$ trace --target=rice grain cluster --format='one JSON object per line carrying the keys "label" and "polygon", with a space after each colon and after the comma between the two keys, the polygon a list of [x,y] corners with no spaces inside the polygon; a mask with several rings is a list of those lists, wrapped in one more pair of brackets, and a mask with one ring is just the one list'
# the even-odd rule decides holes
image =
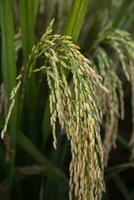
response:
{"label": "rice grain cluster", "polygon": [[[134,116],[134,104],[133,102],[134,96],[133,82],[134,78],[134,41],[132,37],[128,32],[117,29],[113,29],[111,23],[98,35],[98,40],[95,45],[96,47],[95,56],[95,60],[98,62],[94,65],[96,66],[96,70],[100,75],[103,79],[103,85],[108,89],[108,93],[101,93],[102,103],[103,103],[102,108],[105,120],[105,135],[103,143],[104,147],[104,154],[105,164],[106,166],[108,161],[110,150],[111,152],[112,147],[116,147],[116,142],[118,130],[118,123],[119,119],[124,119],[124,94],[122,84],[122,82],[119,77],[122,73],[126,79],[126,80],[130,81],[131,85],[132,97],[132,115]],[[131,139],[130,144],[132,148],[132,159],[134,156],[134,118],[133,116],[132,122],[133,126],[132,135]]]}
{"label": "rice grain cluster", "polygon": [[[70,179],[69,183],[70,187],[69,198],[71,200],[75,197],[79,200],[100,200],[104,189],[103,172],[104,168],[103,161],[103,152],[100,134],[100,124],[102,115],[100,110],[99,91],[104,89],[101,83],[101,79],[91,67],[90,61],[83,56],[79,51],[79,47],[72,43],[71,38],[67,36],[56,35],[52,34],[52,27],[53,23],[52,21],[46,32],[39,41],[36,46],[33,47],[27,66],[22,71],[21,77],[22,77],[14,91],[14,95],[16,91],[17,91],[21,84],[25,82],[27,78],[30,78],[33,73],[45,72],[47,76],[47,80],[50,91],[49,103],[50,107],[52,131],[54,140],[52,141],[55,149],[57,145],[56,134],[56,123],[59,122],[61,126],[61,129],[64,129],[71,146],[72,159],[70,165]],[[14,97],[9,110],[11,114],[12,105],[14,105]],[[10,118],[8,113],[5,127],[7,127],[7,122]],[[41,58],[41,67],[36,65]],[[72,78],[68,79],[68,74]]]}

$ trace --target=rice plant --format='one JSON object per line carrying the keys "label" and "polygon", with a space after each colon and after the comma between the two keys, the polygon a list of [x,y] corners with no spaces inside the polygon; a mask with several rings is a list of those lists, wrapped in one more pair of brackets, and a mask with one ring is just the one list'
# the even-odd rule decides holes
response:
{"label": "rice plant", "polygon": [[[105,45],[115,52],[115,56],[111,57],[108,53],[104,48],[105,47],[99,47],[102,49],[97,48],[96,55],[95,55],[97,60],[98,65],[97,65],[99,73],[100,73],[104,80],[104,84],[108,90],[109,91],[109,95],[102,95],[104,105],[102,105],[104,113],[105,116],[106,114],[106,123],[104,145],[105,159],[107,163],[108,156],[112,145],[116,147],[115,141],[117,137],[118,125],[118,120],[119,118],[123,119],[124,117],[124,113],[123,90],[121,81],[118,76],[117,70],[114,66],[114,60],[116,55],[117,57],[118,55],[118,65],[122,67],[122,71],[127,80],[131,82],[132,86],[132,91],[133,89],[133,76],[134,76],[133,72],[132,67],[134,60],[133,50],[134,48],[134,42],[132,36],[127,32],[121,30],[115,29],[115,31],[112,27],[112,25],[108,25],[103,31],[105,31],[98,36],[98,41],[95,45],[99,46],[104,45]],[[131,140],[130,144],[133,144],[132,138]],[[132,101],[132,110],[133,108],[133,99]],[[133,95],[133,90],[132,92],[132,97]],[[133,110],[132,113],[134,112]]]}
{"label": "rice plant", "polygon": [[[133,19],[128,14],[133,12],[134,4],[132,0],[122,0],[117,2],[113,0],[107,1],[102,0],[98,2],[90,0],[74,0],[70,1],[52,0],[48,1],[40,0],[29,1],[23,0],[16,1],[6,0],[0,0],[0,33],[1,49],[0,104],[0,126],[1,130],[0,153],[0,158],[2,161],[0,165],[0,199],[46,199],[50,200],[57,199],[99,200],[104,199],[133,199],[133,188],[129,188],[129,184],[122,175],[122,171],[127,174],[127,170],[133,169],[134,145],[134,69],[133,71],[134,60]],[[125,121],[130,128],[129,138],[121,134],[122,128]],[[119,155],[118,144],[127,152],[128,161],[122,159],[122,151]],[[108,188],[112,180],[115,184],[114,187],[117,188],[117,193]],[[114,151],[112,151],[112,147],[117,148],[117,158],[113,159]],[[130,116],[128,109],[132,110]],[[127,121],[126,116],[129,116],[129,121]],[[125,90],[125,83],[128,90]],[[131,181],[131,177],[127,180]]]}

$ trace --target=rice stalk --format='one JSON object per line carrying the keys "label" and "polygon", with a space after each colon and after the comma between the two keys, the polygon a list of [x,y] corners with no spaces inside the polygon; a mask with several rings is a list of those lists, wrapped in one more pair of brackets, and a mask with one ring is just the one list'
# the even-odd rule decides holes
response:
{"label": "rice stalk", "polygon": [[[12,1],[8,0],[4,1],[5,0],[1,0],[0,3],[0,20],[1,32],[2,46],[1,50],[2,56],[1,56],[2,76],[2,80],[4,83],[5,94],[5,98],[4,102],[6,106],[9,106],[9,102],[10,94],[13,88],[15,87],[16,83],[16,64],[15,53],[14,34],[14,26],[13,22]],[[9,190],[7,193],[7,196],[10,196],[13,182],[14,172],[14,165],[16,153],[16,138],[17,118],[17,105],[15,105],[12,113],[12,117],[9,126],[11,127],[10,128],[7,132],[9,133],[6,138],[7,138],[8,144],[6,142],[6,154],[8,154],[9,152],[9,148],[10,146],[10,151],[8,162],[8,168],[9,168],[8,172],[8,176],[10,185]]]}
{"label": "rice stalk", "polygon": [[77,41],[83,22],[87,9],[89,1],[87,0],[73,0],[72,5],[70,11],[69,17],[66,25],[65,26],[64,34],[66,35],[70,35],[72,37],[73,41]]}
{"label": "rice stalk", "polygon": [[[69,183],[70,189],[69,196],[70,200],[75,196],[79,200],[101,199],[104,188],[103,172],[104,168],[103,161],[103,152],[100,134],[100,125],[102,114],[101,114],[99,98],[97,94],[101,90],[105,90],[101,83],[101,79],[91,67],[91,62],[82,55],[79,50],[79,47],[72,43],[71,37],[52,34],[52,27],[53,23],[52,21],[46,32],[37,44],[33,48],[27,64],[23,69],[18,84],[14,89],[11,105],[11,108],[20,85],[25,83],[32,75],[34,73],[45,72],[47,76],[47,80],[50,91],[49,103],[51,118],[51,122],[53,137],[53,145],[56,150],[57,145],[56,132],[56,125],[59,121],[62,130],[64,129],[71,146],[72,159],[70,165],[70,179]],[[72,75],[72,80],[70,84],[66,77],[66,71],[69,71]],[[42,59],[42,66],[36,66],[38,59]],[[5,126],[6,127],[9,119],[8,114]]]}

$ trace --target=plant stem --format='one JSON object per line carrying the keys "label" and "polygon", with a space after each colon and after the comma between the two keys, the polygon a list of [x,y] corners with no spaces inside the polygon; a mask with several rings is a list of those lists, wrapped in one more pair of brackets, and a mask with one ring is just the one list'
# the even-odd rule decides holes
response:
{"label": "plant stem", "polygon": [[8,100],[10,97],[10,95],[13,88],[16,84],[16,66],[15,55],[14,36],[13,19],[12,12],[12,8],[11,1],[9,0],[1,0],[0,3],[0,14],[1,22],[2,40],[2,74],[5,86],[7,97],[8,95]]}
{"label": "plant stem", "polygon": [[[14,32],[12,6],[11,0],[1,0],[0,3],[0,15],[1,21],[2,41],[2,75],[6,92],[8,98],[8,102],[9,100],[12,89],[15,87],[16,83],[16,68],[15,51],[14,36]],[[10,151],[9,170],[9,174],[10,190],[11,190],[13,178],[13,171],[15,158],[16,150],[16,135],[17,115],[17,106],[15,106],[13,111],[12,113],[11,120],[9,124],[9,128],[10,127],[8,131],[11,134],[9,135],[10,141]]]}
{"label": "plant stem", "polygon": [[67,22],[65,26],[64,35],[68,35],[72,37],[73,41],[77,42],[80,31],[83,23],[84,19],[87,9],[89,1],[87,0],[73,0],[69,16],[67,20]]}
{"label": "plant stem", "polygon": [[34,43],[34,4],[32,0],[26,1],[28,0],[19,0],[20,19],[21,28],[22,44],[23,50],[24,66],[27,63],[28,57],[31,51],[32,47]]}
{"label": "plant stem", "polygon": [[[23,57],[23,64],[24,66],[27,64],[29,55],[30,55],[31,50],[35,42],[35,37],[34,30],[36,19],[38,5],[39,1],[37,0],[19,0],[20,19],[21,31],[22,39]],[[35,79],[35,76],[33,76],[30,81],[29,79],[26,84],[26,104],[28,112],[29,126],[29,133],[31,134],[31,138],[33,138],[35,135],[35,127],[33,127],[33,120],[35,115],[35,111],[37,96],[38,92],[35,91],[37,91]],[[23,99],[22,99],[20,104],[19,113],[19,118],[20,118],[22,111]],[[32,98],[32,102],[31,100]]]}

